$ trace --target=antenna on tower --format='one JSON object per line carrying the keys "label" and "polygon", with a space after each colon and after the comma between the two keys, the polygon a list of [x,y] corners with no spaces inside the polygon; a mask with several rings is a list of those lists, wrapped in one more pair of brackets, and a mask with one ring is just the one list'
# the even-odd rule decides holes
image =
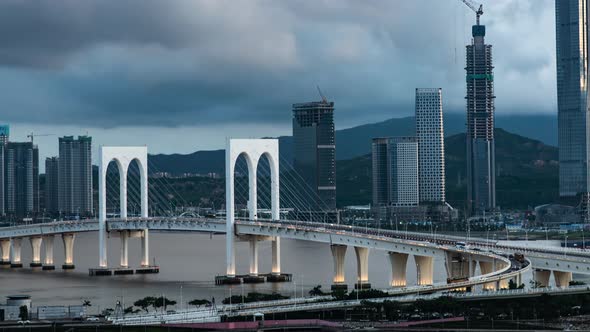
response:
{"label": "antenna on tower", "polygon": [[328,102],[326,98],[323,94],[318,84],[317,89],[319,94],[324,104],[325,103],[327,104]]}

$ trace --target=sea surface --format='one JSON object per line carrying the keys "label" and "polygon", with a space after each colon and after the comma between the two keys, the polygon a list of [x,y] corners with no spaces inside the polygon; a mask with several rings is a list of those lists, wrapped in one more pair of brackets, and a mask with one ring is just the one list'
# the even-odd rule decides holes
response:
{"label": "sea surface", "polygon": [[[22,263],[25,267],[21,269],[0,268],[0,304],[6,295],[25,294],[32,296],[33,305],[76,305],[85,300],[91,300],[90,313],[95,313],[105,308],[113,308],[117,300],[122,301],[124,306],[130,306],[135,300],[148,296],[165,296],[178,302],[177,308],[186,307],[188,302],[194,299],[210,299],[215,297],[217,302],[226,297],[255,291],[268,293],[276,292],[291,296],[307,295],[308,291],[316,285],[322,285],[323,291],[329,291],[333,274],[332,255],[328,244],[283,239],[281,251],[282,272],[293,274],[293,282],[218,286],[214,282],[215,276],[225,274],[225,236],[193,233],[166,233],[150,232],[150,257],[160,268],[160,274],[101,277],[90,277],[87,270],[98,265],[98,244],[97,233],[83,233],[76,235],[74,262],[77,268],[72,271],[61,271],[63,260],[63,245],[60,237],[55,237],[54,258],[57,271],[44,271],[27,267],[31,259],[31,248],[28,241],[23,241]],[[369,259],[369,277],[373,288],[387,288],[391,273],[391,268],[386,251],[371,251]],[[236,260],[237,274],[247,274],[249,267],[248,242],[238,242]],[[271,242],[261,242],[259,246],[259,273],[269,273],[271,266]],[[349,285],[349,289],[353,289],[356,278],[356,259],[353,247],[349,247],[346,254],[346,279]],[[120,254],[120,238],[111,236],[108,240],[108,257],[110,266],[118,266]],[[140,239],[129,239],[129,265],[138,266],[140,262]],[[434,282],[445,282],[446,276],[443,260],[435,259],[435,269]],[[416,285],[416,270],[414,260],[410,256],[407,266],[408,285]],[[525,275],[522,280],[528,285],[531,275]]]}

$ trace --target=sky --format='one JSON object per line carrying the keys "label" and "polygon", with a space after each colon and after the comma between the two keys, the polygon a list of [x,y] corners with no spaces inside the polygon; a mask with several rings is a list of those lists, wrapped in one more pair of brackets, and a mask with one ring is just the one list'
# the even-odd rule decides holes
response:
{"label": "sky", "polygon": [[[0,121],[11,125],[11,140],[26,140],[27,133],[48,134],[35,139],[42,157],[57,155],[57,136],[89,134],[93,136],[95,148],[99,145],[148,145],[149,153],[189,153],[196,150],[223,148],[226,137],[254,137],[287,135],[291,134],[291,103],[319,100],[317,85],[327,98],[335,101],[336,128],[344,128],[413,114],[415,87],[442,87],[445,112],[463,112],[465,89],[465,46],[470,40],[475,14],[458,0],[87,0],[41,0],[37,1],[3,0],[0,4]],[[485,0],[482,22],[487,28],[486,42],[493,45],[495,72],[496,113],[500,115],[531,113],[556,113],[554,0]]]}

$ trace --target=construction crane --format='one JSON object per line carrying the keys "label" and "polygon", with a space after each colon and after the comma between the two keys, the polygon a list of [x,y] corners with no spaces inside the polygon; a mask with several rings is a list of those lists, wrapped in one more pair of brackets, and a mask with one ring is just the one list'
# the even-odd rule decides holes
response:
{"label": "construction crane", "polygon": [[319,94],[323,102],[323,103],[327,104],[328,102],[326,98],[323,94],[318,84],[317,89]]}
{"label": "construction crane", "polygon": [[55,136],[55,134],[34,134],[32,131],[28,136],[27,134],[27,138],[29,138],[31,139],[31,143],[35,142],[34,141],[34,137],[52,136]]}
{"label": "construction crane", "polygon": [[459,0],[461,1],[473,11],[476,13],[476,21],[477,25],[480,25],[480,16],[483,15],[483,6],[481,3],[478,8],[477,5],[477,4],[470,0]]}

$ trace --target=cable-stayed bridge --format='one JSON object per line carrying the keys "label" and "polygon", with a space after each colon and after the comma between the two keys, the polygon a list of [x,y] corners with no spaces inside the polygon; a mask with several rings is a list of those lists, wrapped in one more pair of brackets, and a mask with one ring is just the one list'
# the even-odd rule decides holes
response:
{"label": "cable-stayed bridge", "polygon": [[[349,247],[353,247],[357,263],[357,277],[353,284],[358,288],[369,288],[368,257],[372,250],[388,251],[391,264],[390,287],[407,288],[406,268],[409,256],[413,256],[417,272],[417,288],[466,289],[481,283],[486,290],[507,288],[508,281],[512,279],[520,283],[520,275],[530,269],[534,270],[535,279],[542,285],[547,285],[552,272],[558,287],[567,287],[574,273],[590,274],[590,254],[580,250],[566,249],[532,249],[515,246],[499,246],[492,242],[481,239],[471,239],[467,247],[456,246],[462,239],[446,236],[357,227],[341,225],[329,215],[329,211],[321,208],[322,202],[296,171],[280,158],[277,139],[229,139],[226,148],[226,166],[225,217],[174,217],[174,206],[182,197],[160,179],[155,179],[155,185],[148,182],[147,147],[101,147],[99,155],[99,194],[98,219],[65,221],[0,228],[1,264],[8,264],[15,268],[22,267],[21,254],[23,240],[28,239],[33,252],[31,266],[54,270],[53,245],[55,236],[61,236],[64,243],[65,257],[62,268],[74,268],[75,249],[74,240],[78,232],[97,232],[99,239],[99,261],[90,274],[102,275],[158,272],[158,267],[150,264],[149,231],[174,231],[216,233],[225,234],[226,248],[226,272],[216,282],[223,283],[278,281],[289,280],[289,274],[284,273],[281,263],[280,239],[293,239],[325,243],[332,253],[334,274],[332,288],[346,288],[347,284],[344,275],[344,259]],[[235,241],[249,241],[250,269],[239,274],[235,266]],[[260,241],[272,241],[272,270],[265,274],[258,271],[258,245]],[[121,240],[121,259],[115,263],[107,261],[107,234],[117,234]],[[135,237],[141,239],[142,255],[138,268],[132,268],[128,258],[128,239]],[[448,283],[433,285],[434,258],[444,259]],[[526,260],[518,260],[509,255],[517,251],[525,254]],[[312,198],[320,208],[306,208]],[[306,215],[305,222],[293,217]],[[270,212],[258,214],[259,208]],[[476,275],[477,265],[480,273]]]}

